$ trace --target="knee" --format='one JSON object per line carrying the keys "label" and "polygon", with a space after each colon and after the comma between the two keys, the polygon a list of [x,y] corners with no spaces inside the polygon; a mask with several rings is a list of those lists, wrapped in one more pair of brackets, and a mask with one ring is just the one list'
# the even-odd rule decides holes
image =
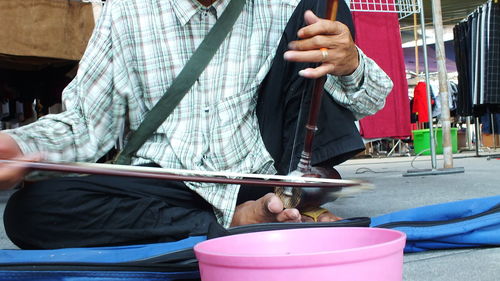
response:
{"label": "knee", "polygon": [[29,248],[33,248],[30,244],[28,238],[32,232],[31,226],[33,226],[33,222],[30,215],[28,215],[29,207],[26,202],[22,198],[22,191],[17,191],[10,197],[6,205],[3,216],[5,231],[8,237],[13,243],[19,247],[24,249]]}

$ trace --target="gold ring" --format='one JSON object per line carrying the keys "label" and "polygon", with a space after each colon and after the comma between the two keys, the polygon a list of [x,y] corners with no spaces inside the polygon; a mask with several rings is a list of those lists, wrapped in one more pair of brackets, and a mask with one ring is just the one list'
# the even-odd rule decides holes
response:
{"label": "gold ring", "polygon": [[322,54],[322,62],[326,61],[326,60],[328,57],[328,49],[326,48],[320,48],[320,50]]}

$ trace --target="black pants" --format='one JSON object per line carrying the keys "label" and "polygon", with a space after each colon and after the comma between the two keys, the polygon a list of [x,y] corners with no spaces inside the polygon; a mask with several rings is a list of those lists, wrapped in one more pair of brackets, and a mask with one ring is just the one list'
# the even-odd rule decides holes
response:
{"label": "black pants", "polygon": [[[211,229],[217,229],[218,224],[208,203],[186,187],[183,183],[145,179],[133,179],[102,176],[60,178],[27,184],[10,198],[4,213],[5,230],[10,239],[21,248],[32,249],[133,244],[180,240],[192,235],[209,233]],[[311,9],[322,15],[325,9],[323,1],[303,0],[296,10],[287,26],[272,67],[260,90],[257,111],[262,136],[267,149],[275,160],[279,173],[285,174],[296,166],[303,143],[304,130],[298,130],[298,136],[294,142],[297,123],[303,128],[309,102],[307,94],[314,82],[296,75],[299,70],[308,65],[283,61],[283,54],[286,50],[288,41],[296,40],[296,31],[304,25],[303,15],[306,10]],[[319,121],[319,127],[313,148],[313,164],[331,166],[346,160],[364,147],[350,112],[337,104],[328,96],[324,95]],[[241,187],[239,202],[258,198],[271,190],[263,188]],[[344,2],[340,1],[338,19],[352,27],[352,21]],[[299,110],[301,99],[305,102],[303,110]]]}
{"label": "black pants", "polygon": [[111,245],[117,245],[175,241],[194,235],[206,235],[211,225],[217,223],[210,205],[180,182],[133,178],[126,178],[96,175],[82,177],[64,177],[27,184],[10,197],[4,213],[4,221],[7,234],[14,244],[25,249],[54,248]]}

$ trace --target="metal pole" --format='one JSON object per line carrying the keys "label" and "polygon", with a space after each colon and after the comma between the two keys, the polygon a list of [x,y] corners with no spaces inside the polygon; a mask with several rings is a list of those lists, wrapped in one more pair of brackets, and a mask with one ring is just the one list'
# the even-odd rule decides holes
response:
{"label": "metal pole", "polygon": [[435,32],[436,57],[438,69],[439,88],[441,103],[441,112],[442,140],[444,164],[444,168],[453,168],[453,159],[451,139],[451,125],[448,93],[449,95],[448,84],[448,80],[445,59],[445,53],[443,37],[443,27],[441,9],[441,0],[433,0],[432,2],[433,20]]}
{"label": "metal pole", "polygon": [[472,117],[468,116],[466,118],[466,134],[467,146],[468,150],[472,150],[472,134],[473,136],[471,129],[471,118]]}
{"label": "metal pole", "polygon": [[[462,173],[465,171],[463,167],[455,168],[450,168],[436,169],[437,164],[436,163],[435,138],[433,130],[433,126],[431,104],[431,98],[429,78],[429,73],[427,51],[426,37],[425,26],[425,18],[424,14],[423,1],[419,0],[420,8],[421,25],[422,29],[423,52],[424,56],[425,76],[426,82],[427,98],[429,118],[429,125],[430,145],[432,165],[432,169],[421,169],[409,170],[402,175],[406,177],[413,176],[438,175],[441,174]],[[448,101],[444,104],[448,105]]]}
{"label": "metal pole", "polygon": [[420,17],[422,33],[423,53],[424,58],[425,78],[426,84],[427,100],[429,119],[429,127],[430,143],[431,161],[432,169],[437,169],[436,153],[435,142],[435,138],[433,128],[433,123],[431,99],[430,85],[429,72],[427,50],[426,36],[425,23],[425,17],[424,12],[423,1],[419,0],[420,6]]}
{"label": "metal pole", "polygon": [[[415,72],[418,78],[419,72],[420,74],[419,64],[419,60],[418,41],[417,22],[417,15],[415,12],[413,15],[414,28],[413,29],[414,33],[415,47]],[[416,5],[415,0],[411,1],[414,2],[411,4]]]}
{"label": "metal pole", "polygon": [[491,131],[493,143],[493,147],[495,151],[496,149],[496,145],[495,128],[495,115],[492,113],[490,113],[491,125]]}
{"label": "metal pole", "polygon": [[475,125],[476,139],[475,137],[476,143],[475,147],[476,155],[478,158],[479,156],[480,138],[479,136],[480,134],[479,125],[480,127],[479,117],[476,117],[475,120]]}

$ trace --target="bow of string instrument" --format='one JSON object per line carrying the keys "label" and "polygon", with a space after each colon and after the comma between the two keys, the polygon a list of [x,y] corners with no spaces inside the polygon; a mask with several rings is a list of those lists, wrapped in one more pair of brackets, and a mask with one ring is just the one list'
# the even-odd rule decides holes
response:
{"label": "bow of string instrument", "polygon": [[[356,180],[342,180],[336,170],[332,168],[312,167],[311,163],[312,145],[314,133],[317,129],[316,125],[321,98],[326,77],[321,77],[315,81],[312,100],[306,130],[305,144],[297,170],[286,176],[227,172],[185,170],[108,164],[88,163],[69,163],[35,162],[12,159],[0,159],[0,164],[19,166],[31,170],[83,174],[90,174],[127,177],[135,177],[194,182],[204,182],[226,184],[244,184],[256,186],[276,187],[277,193],[281,192],[286,197],[293,198],[296,202],[290,207],[296,207],[307,202],[315,204],[324,202],[343,194],[349,194],[356,189],[372,188],[369,183]],[[328,1],[327,11],[330,20],[335,20],[337,11],[338,0]],[[352,187],[349,192],[342,192],[342,187]]]}

